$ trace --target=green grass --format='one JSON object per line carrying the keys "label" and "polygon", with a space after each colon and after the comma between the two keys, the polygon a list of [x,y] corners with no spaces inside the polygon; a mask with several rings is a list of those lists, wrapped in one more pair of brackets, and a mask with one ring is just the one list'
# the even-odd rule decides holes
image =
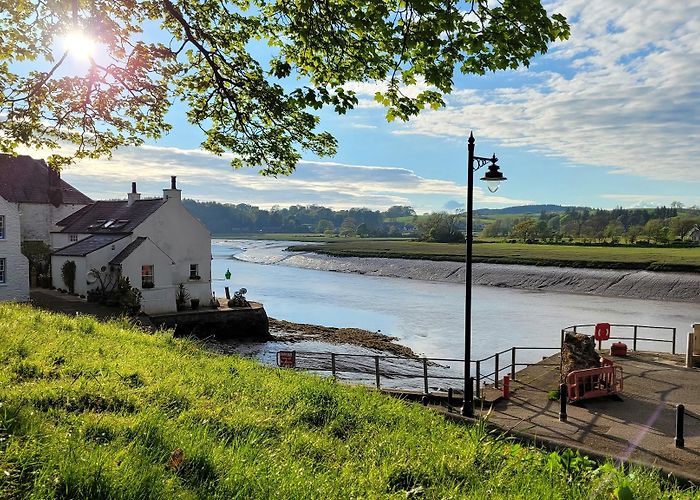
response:
{"label": "green grass", "polygon": [[[473,247],[474,262],[481,262],[599,268],[622,269],[640,269],[656,271],[700,272],[700,247],[689,248],[586,246],[504,243],[476,243]],[[290,248],[299,251],[312,251],[337,256],[382,257],[456,261],[463,261],[465,257],[465,244],[430,243],[405,240],[388,240],[358,239],[340,240],[336,239],[322,245],[304,245]]]}
{"label": "green grass", "polygon": [[430,411],[361,387],[349,387],[309,375],[263,367],[253,361],[209,353],[192,341],[172,338],[167,332],[148,335],[124,322],[98,323],[93,317],[43,313],[27,306],[0,305],[0,498],[19,499],[83,498],[87,499],[152,498],[404,498],[421,495],[425,498],[615,498],[618,492],[635,494],[635,498],[698,496],[698,491],[683,491],[653,471],[633,467],[624,472],[609,464],[599,465],[575,454],[546,453],[488,433],[482,425],[468,427],[451,423]]}

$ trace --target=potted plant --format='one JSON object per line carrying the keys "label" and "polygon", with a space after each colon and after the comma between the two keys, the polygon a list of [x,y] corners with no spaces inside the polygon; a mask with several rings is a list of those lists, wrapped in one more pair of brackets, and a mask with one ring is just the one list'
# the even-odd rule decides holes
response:
{"label": "potted plant", "polygon": [[200,299],[198,298],[192,298],[190,301],[192,311],[193,310],[195,310],[199,308],[200,303]]}
{"label": "potted plant", "polygon": [[176,292],[176,306],[178,311],[181,311],[185,309],[187,303],[190,299],[190,295],[183,283],[180,283]]}

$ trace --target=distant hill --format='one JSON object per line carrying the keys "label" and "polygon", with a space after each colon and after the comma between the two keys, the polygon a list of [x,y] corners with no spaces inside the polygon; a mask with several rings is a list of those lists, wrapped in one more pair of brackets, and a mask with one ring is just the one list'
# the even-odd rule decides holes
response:
{"label": "distant hill", "polygon": [[515,206],[498,209],[493,209],[487,208],[474,210],[477,215],[514,215],[537,214],[541,213],[543,211],[547,213],[560,213],[566,211],[567,208],[574,208],[559,205],[549,204],[541,204],[537,205],[531,205]]}

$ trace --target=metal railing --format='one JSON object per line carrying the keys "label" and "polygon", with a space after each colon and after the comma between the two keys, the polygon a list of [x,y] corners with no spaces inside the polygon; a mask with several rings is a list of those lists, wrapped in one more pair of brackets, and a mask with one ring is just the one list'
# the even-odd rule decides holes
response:
{"label": "metal railing", "polygon": [[[611,332],[623,327],[627,331],[631,331],[631,336],[610,336],[607,341],[598,342],[598,349],[601,350],[604,342],[609,342],[615,340],[632,340],[632,351],[638,351],[638,344],[641,342],[651,342],[664,344],[671,343],[671,354],[676,354],[677,338],[677,328],[671,327],[644,325],[624,324],[610,324]],[[566,332],[593,334],[592,328],[594,330],[597,324],[578,324],[565,327],[561,331],[561,344],[563,345],[564,336]],[[671,338],[659,338],[639,337],[640,332],[644,333],[644,330],[663,330],[669,332]]]}
{"label": "metal railing", "polygon": [[[410,357],[386,355],[352,354],[328,352],[280,351],[277,358],[278,365],[309,371],[325,373],[338,379],[342,375],[351,375],[350,379],[359,382],[372,383],[376,388],[411,389],[421,389],[424,394],[430,394],[431,386],[445,390],[456,385],[454,392],[462,392],[464,377],[464,359],[446,358]],[[518,369],[542,362],[527,362],[522,359],[518,360],[518,352],[546,350],[556,352],[558,347],[530,347],[516,346],[481,359],[470,361],[470,375],[474,373],[475,385],[475,397],[481,397],[481,383],[493,382],[498,389],[501,373],[508,373],[514,381]],[[508,354],[506,363],[501,359]],[[412,385],[404,382],[408,381],[415,381]]]}

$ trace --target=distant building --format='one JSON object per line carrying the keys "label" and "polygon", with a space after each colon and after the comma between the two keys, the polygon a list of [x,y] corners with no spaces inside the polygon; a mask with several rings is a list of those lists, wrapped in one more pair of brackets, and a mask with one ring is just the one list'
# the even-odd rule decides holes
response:
{"label": "distant building", "polygon": [[696,242],[700,242],[700,226],[696,225],[687,233],[686,237],[688,240]]}
{"label": "distant building", "polygon": [[172,176],[170,189],[164,189],[162,198],[142,199],[134,183],[126,201],[99,201],[87,206],[58,222],[60,229],[52,234],[52,246],[57,249],[52,253],[53,285],[58,288],[65,288],[60,271],[66,261],[74,261],[76,265],[75,293],[84,294],[99,286],[89,271],[96,269],[129,279],[131,286],[140,289],[143,295],[142,310],[150,314],[172,312],[176,310],[176,294],[179,284],[183,284],[192,298],[200,299],[201,304],[208,304],[211,297],[211,239],[209,231],[182,205],[181,192],[176,186],[176,178]]}
{"label": "distant building", "polygon": [[25,301],[29,299],[30,281],[34,280],[38,272],[48,272],[48,252],[44,249],[46,269],[38,269],[36,263],[31,267],[28,259],[22,252],[22,244],[38,243],[45,249],[51,244],[50,232],[58,228],[55,224],[60,220],[89,204],[92,200],[61,179],[59,173],[49,168],[43,160],[36,160],[28,156],[13,156],[0,153],[0,301]]}

